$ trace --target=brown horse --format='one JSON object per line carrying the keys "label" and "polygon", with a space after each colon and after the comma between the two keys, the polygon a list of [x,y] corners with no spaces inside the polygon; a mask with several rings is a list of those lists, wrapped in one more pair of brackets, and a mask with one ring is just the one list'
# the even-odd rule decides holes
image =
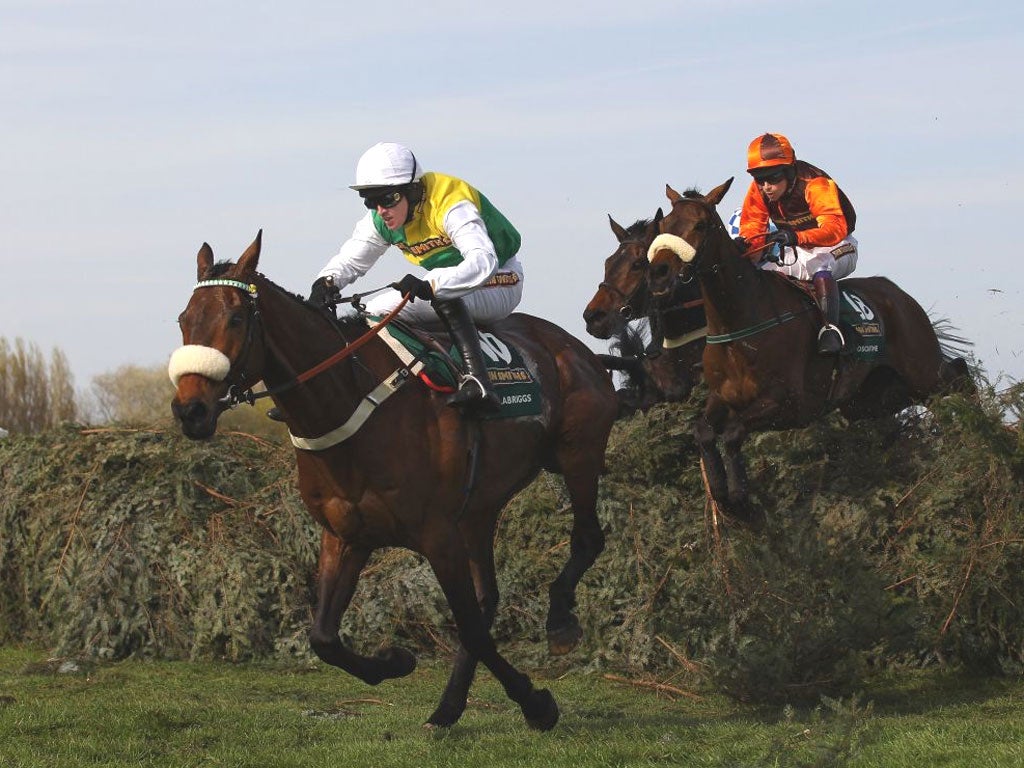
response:
{"label": "brown horse", "polygon": [[639,394],[631,405],[634,409],[645,410],[658,402],[679,402],[686,399],[699,378],[699,370],[706,332],[706,321],[699,286],[695,283],[677,282],[667,296],[653,297],[648,286],[648,249],[658,232],[663,213],[660,208],[652,219],[640,219],[625,229],[609,216],[610,225],[620,245],[604,262],[604,279],[583,312],[588,333],[600,340],[618,336],[620,349],[627,345],[626,325],[629,320],[646,316],[651,330],[651,341],[645,350],[628,350],[641,356],[642,366],[629,370],[635,379],[639,379]]}
{"label": "brown horse", "polygon": [[438,394],[423,386],[391,347],[360,316],[340,320],[279,288],[257,271],[261,240],[259,234],[237,263],[214,264],[212,250],[204,243],[198,255],[198,284],[179,320],[184,344],[171,358],[172,378],[178,379],[172,409],[187,437],[210,438],[225,405],[252,398],[251,386],[262,379],[283,413],[297,449],[299,488],[305,505],[322,528],[318,603],[309,641],[320,659],[372,684],[411,673],[416,659],[408,650],[392,646],[368,658],[348,649],[338,636],[340,623],[370,554],[380,547],[401,546],[422,554],[431,565],[454,616],[461,645],[447,686],[427,725],[449,727],[461,717],[478,660],[490,670],[521,709],[530,727],[547,730],[556,724],[559,710],[548,690],[539,690],[498,652],[490,632],[498,602],[492,542],[500,509],[544,468],[563,475],[572,505],[573,519],[569,560],[549,589],[550,605],[546,626],[551,653],[566,653],[577,644],[583,632],[573,611],[576,586],[605,545],[596,513],[598,478],[617,405],[610,378],[595,356],[577,339],[542,319],[516,313],[491,329],[497,337],[521,351],[527,369],[542,386],[543,406],[540,415],[479,421],[464,418]]}
{"label": "brown horse", "polygon": [[[851,419],[895,414],[910,404],[923,402],[947,386],[963,383],[970,377],[965,362],[949,353],[927,314],[914,299],[885,277],[849,278],[839,281],[846,301],[861,309],[862,317],[873,321],[860,327],[884,334],[878,344],[856,344],[850,355],[822,356],[815,350],[820,318],[810,298],[787,277],[760,269],[740,255],[715,208],[731,185],[731,178],[705,196],[690,190],[684,196],[667,186],[672,208],[660,223],[660,233],[650,248],[650,285],[655,295],[667,293],[678,280],[697,280],[704,295],[709,334],[703,356],[703,371],[709,394],[703,414],[694,426],[712,495],[719,505],[740,517],[749,516],[747,478],[740,451],[748,431],[802,427],[835,407]],[[726,462],[716,445],[721,436]]]}

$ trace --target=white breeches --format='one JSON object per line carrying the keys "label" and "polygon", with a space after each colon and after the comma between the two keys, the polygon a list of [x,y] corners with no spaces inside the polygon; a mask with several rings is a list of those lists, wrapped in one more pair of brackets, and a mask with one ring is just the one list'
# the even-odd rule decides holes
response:
{"label": "white breeches", "polygon": [[856,267],[858,255],[858,241],[852,236],[848,236],[838,244],[833,246],[804,248],[799,246],[795,248],[787,247],[782,250],[782,265],[777,265],[770,261],[761,265],[762,269],[780,272],[804,281],[810,281],[818,271],[827,271],[832,273],[833,278],[839,279],[850,275]]}
{"label": "white breeches", "polygon": [[[505,318],[515,310],[522,298],[524,273],[518,258],[513,257],[497,270],[485,284],[461,296],[474,322],[486,325]],[[441,328],[442,324],[430,302],[417,299],[406,304],[399,317],[413,325]],[[366,309],[369,314],[383,316],[395,308],[401,301],[401,295],[393,289],[389,289],[366,301]]]}

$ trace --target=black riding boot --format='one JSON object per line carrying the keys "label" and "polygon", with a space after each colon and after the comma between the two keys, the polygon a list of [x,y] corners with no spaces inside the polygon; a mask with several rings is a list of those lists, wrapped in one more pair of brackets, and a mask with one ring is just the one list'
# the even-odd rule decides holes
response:
{"label": "black riding boot", "polygon": [[500,408],[500,400],[493,388],[488,375],[477,331],[462,299],[458,298],[449,300],[433,300],[432,305],[454,340],[464,363],[465,373],[460,380],[458,391],[449,398],[448,405],[463,407],[482,413],[495,412]]}
{"label": "black riding boot", "polygon": [[838,287],[830,272],[822,270],[816,273],[813,278],[813,285],[816,298],[823,315],[825,322],[818,335],[818,353],[823,354],[838,354],[843,348],[845,341],[838,326],[840,309]]}

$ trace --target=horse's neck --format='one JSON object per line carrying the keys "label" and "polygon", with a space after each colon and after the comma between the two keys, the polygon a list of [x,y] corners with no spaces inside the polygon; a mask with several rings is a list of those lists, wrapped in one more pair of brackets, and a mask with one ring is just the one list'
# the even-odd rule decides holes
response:
{"label": "horse's neck", "polygon": [[718,269],[711,271],[702,271],[701,282],[709,328],[714,333],[748,327],[758,321],[766,287],[758,268],[741,256],[727,252],[719,254]]}
{"label": "horse's neck", "polygon": [[[289,296],[274,285],[261,286],[260,307],[267,349],[265,383],[269,389],[284,386],[334,355],[354,340],[358,329],[343,336],[341,330],[327,317],[311,307]],[[331,399],[343,403],[356,398],[352,360],[339,362],[305,382],[284,391],[283,397],[290,399],[317,398],[323,399],[329,390]],[[370,357],[374,351],[370,342],[358,354]]]}

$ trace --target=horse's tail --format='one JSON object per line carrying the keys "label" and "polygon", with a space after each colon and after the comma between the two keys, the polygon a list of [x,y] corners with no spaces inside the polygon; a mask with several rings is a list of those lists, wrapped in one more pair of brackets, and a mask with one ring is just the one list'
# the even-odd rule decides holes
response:
{"label": "horse's tail", "polygon": [[629,416],[637,410],[644,410],[659,400],[657,390],[644,369],[643,362],[647,343],[646,322],[627,324],[620,333],[614,335],[608,350],[614,354],[599,356],[608,370],[618,371],[621,375],[621,387],[617,389],[619,400],[619,418]]}
{"label": "horse's tail", "polygon": [[976,380],[980,373],[972,351],[974,346],[973,342],[960,335],[959,331],[948,318],[932,319],[932,326],[939,344],[942,361],[940,365],[940,377],[949,390],[967,393],[976,391]]}

